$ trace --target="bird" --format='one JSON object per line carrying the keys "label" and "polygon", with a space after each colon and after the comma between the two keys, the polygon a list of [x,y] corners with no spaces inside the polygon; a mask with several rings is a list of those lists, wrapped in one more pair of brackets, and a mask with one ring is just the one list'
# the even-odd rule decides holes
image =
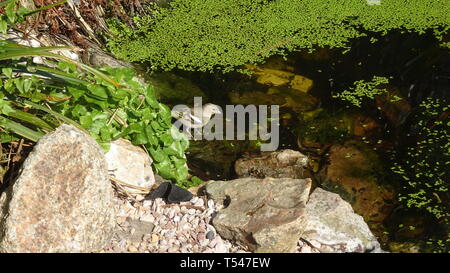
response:
{"label": "bird", "polygon": [[[199,113],[195,113],[194,109],[187,106],[178,106],[174,108],[171,112],[172,117],[176,119],[181,122],[184,126],[184,131],[188,132],[192,129],[201,128],[205,126],[211,119],[214,115],[218,114],[222,114],[222,111],[219,105],[209,103],[204,105]],[[200,117],[195,115],[200,113]]]}

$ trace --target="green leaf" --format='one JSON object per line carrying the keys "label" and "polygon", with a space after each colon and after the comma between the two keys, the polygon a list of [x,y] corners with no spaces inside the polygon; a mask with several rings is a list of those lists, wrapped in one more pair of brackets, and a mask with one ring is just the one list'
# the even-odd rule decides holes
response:
{"label": "green leaf", "polygon": [[12,76],[12,68],[2,68],[2,73],[5,75],[9,78],[13,77]]}
{"label": "green leaf", "polygon": [[6,6],[5,11],[6,14],[10,23],[14,23],[16,20],[15,3],[15,1],[12,1]]}
{"label": "green leaf", "polygon": [[41,138],[44,134],[33,130],[24,126],[19,123],[10,120],[4,117],[0,117],[0,127],[1,127],[23,137],[35,142]]}
{"label": "green leaf", "polygon": [[91,97],[87,95],[82,96],[84,97],[84,98],[87,102],[95,104],[99,106],[103,109],[109,108],[108,107],[108,102],[103,99],[99,99]]}
{"label": "green leaf", "polygon": [[6,112],[2,110],[3,114],[4,114],[9,116],[23,121],[38,127],[42,129],[53,130],[54,128],[46,122],[38,117],[30,113],[26,112],[16,109],[12,109]]}
{"label": "green leaf", "polygon": [[153,157],[151,158],[157,162],[163,162],[168,161],[168,159],[167,155],[160,149],[158,147],[156,151],[155,149],[150,147],[148,150],[150,154]]}
{"label": "green leaf", "polygon": [[80,116],[79,121],[80,121],[80,125],[83,127],[87,129],[93,124],[93,120],[91,115],[87,115],[89,116]]}
{"label": "green leaf", "polygon": [[105,100],[108,99],[108,94],[105,88],[101,86],[92,84],[87,85],[87,89],[91,92],[87,95],[90,96],[94,97],[93,98],[101,100]]}
{"label": "green leaf", "polygon": [[69,92],[74,98],[76,100],[82,96],[85,92],[85,90],[77,88],[72,86],[68,86],[67,89]]}
{"label": "green leaf", "polygon": [[110,93],[112,97],[117,99],[120,100],[126,98],[128,96],[130,92],[122,88],[117,88],[119,89],[115,89],[115,90],[110,92]]}
{"label": "green leaf", "polygon": [[4,20],[0,20],[0,33],[6,34],[8,29],[8,23]]}

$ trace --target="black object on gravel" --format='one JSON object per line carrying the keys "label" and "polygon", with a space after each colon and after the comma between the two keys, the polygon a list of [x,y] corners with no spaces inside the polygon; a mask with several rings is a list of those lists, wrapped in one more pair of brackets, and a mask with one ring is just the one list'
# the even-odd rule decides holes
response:
{"label": "black object on gravel", "polygon": [[186,190],[175,185],[175,184],[169,182],[165,182],[161,184],[154,190],[145,197],[145,200],[153,200],[157,198],[162,198],[167,203],[173,203],[186,202],[191,200],[193,196],[193,194]]}

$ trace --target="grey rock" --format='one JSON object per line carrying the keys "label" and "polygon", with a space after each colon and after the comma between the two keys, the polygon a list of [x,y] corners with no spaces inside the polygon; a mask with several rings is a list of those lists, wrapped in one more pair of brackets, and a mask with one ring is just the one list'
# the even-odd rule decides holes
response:
{"label": "grey rock", "polygon": [[372,233],[362,217],[355,213],[349,203],[345,201],[337,194],[326,191],[317,187],[311,195],[306,207],[306,213],[308,220],[306,228],[301,237],[302,240],[308,242],[310,246],[317,248],[321,252],[382,252],[379,244],[376,238]]}
{"label": "grey rock", "polygon": [[260,155],[250,157],[242,158],[236,161],[235,166],[236,174],[240,177],[252,177],[263,178],[267,177],[278,178],[295,178],[297,179],[304,178],[303,173],[305,167],[307,166],[308,158],[304,155],[297,151],[287,149],[273,152],[265,152]]}
{"label": "grey rock", "polygon": [[206,187],[207,195],[217,203],[223,203],[226,207],[219,211],[211,222],[219,235],[226,239],[236,241],[248,246],[250,250],[258,252],[295,252],[297,242],[306,226],[305,215],[305,207],[311,185],[311,179],[298,179],[282,178],[278,179],[268,178],[263,179],[249,178],[244,178],[228,181],[216,181],[209,183]]}
{"label": "grey rock", "polygon": [[131,227],[135,230],[134,233],[130,235],[130,241],[135,242],[141,242],[144,236],[147,235],[151,234],[155,226],[153,223],[145,221],[135,220],[134,219],[130,221]]}
{"label": "grey rock", "polygon": [[[111,175],[112,175],[119,180],[131,185],[141,187],[149,190],[155,183],[155,179],[152,167],[152,160],[146,152],[141,148],[134,145],[129,141],[124,139],[119,139],[112,142],[109,151],[104,155],[108,164],[108,169]],[[130,193],[140,193],[141,191],[129,187],[125,187]]]}
{"label": "grey rock", "polygon": [[89,252],[99,250],[105,246],[111,238],[115,226],[116,210],[113,201],[113,190],[108,177],[107,167],[103,152],[94,139],[82,131],[70,125],[63,125],[40,139],[24,163],[19,176],[0,196],[0,252]]}

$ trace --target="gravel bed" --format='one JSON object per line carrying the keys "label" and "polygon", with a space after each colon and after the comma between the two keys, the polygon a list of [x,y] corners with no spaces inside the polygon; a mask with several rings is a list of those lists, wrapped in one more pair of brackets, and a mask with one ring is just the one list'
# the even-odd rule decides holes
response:
{"label": "gravel bed", "polygon": [[129,252],[136,253],[140,252],[147,253],[242,253],[248,252],[245,248],[234,244],[220,237],[211,224],[211,218],[221,207],[214,204],[213,200],[208,200],[204,197],[194,197],[188,202],[183,202],[179,204],[166,204],[163,200],[159,198],[155,200],[143,200],[143,197],[137,196],[137,202],[126,199],[127,200],[117,198],[118,213],[117,218],[117,228],[109,246],[100,252],[111,252],[118,253]]}

